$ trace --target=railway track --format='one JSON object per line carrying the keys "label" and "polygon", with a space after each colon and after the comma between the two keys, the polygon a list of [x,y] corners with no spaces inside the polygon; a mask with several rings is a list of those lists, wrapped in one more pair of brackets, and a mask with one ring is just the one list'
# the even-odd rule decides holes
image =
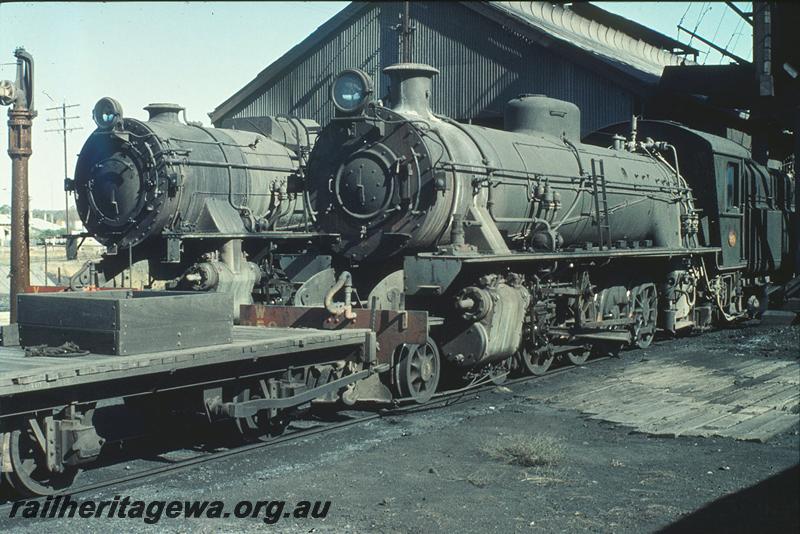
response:
{"label": "railway track", "polygon": [[[547,379],[573,370],[584,365],[571,364],[565,357],[562,365],[552,369],[541,375],[530,375],[501,381],[504,377],[485,375],[461,388],[438,393],[426,404],[410,404],[408,399],[399,399],[393,407],[378,409],[363,416],[332,423],[323,423],[307,429],[300,429],[290,433],[216,452],[202,454],[157,467],[143,469],[136,472],[82,485],[75,486],[52,495],[80,495],[103,489],[119,487],[137,481],[149,481],[168,474],[187,470],[198,466],[260,450],[265,450],[283,444],[302,440],[314,436],[362,424],[385,417],[394,417],[447,407],[465,399],[468,395],[491,389],[501,385],[506,387],[528,382],[534,379]],[[611,356],[598,356],[587,361],[585,365],[595,364],[609,358]],[[7,514],[14,500],[8,500],[0,508],[0,514]],[[30,497],[23,500],[42,500],[47,497]]]}

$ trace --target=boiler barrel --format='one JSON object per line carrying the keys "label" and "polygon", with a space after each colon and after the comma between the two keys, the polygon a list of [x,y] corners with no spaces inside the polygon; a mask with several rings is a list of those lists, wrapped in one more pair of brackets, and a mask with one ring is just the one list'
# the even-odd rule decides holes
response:
{"label": "boiler barrel", "polygon": [[680,246],[680,209],[675,200],[676,175],[670,169],[648,157],[624,151],[597,147],[534,132],[516,133],[471,126],[463,126],[488,159],[487,166],[497,170],[492,172],[492,187],[487,190],[489,209],[499,229],[511,236],[521,233],[536,220],[543,220],[560,233],[565,246],[598,241],[598,209],[602,225],[607,214],[608,238],[611,242],[619,240],[634,241],[652,240],[655,246]]}
{"label": "boiler barrel", "polygon": [[257,133],[209,128],[181,123],[178,118],[180,107],[169,104],[155,104],[147,107],[151,118],[147,121],[126,118],[117,129],[95,131],[83,147],[76,168],[74,186],[78,211],[88,231],[104,242],[112,242],[123,247],[134,245],[163,230],[235,233],[252,232],[265,225],[273,229],[288,228],[303,221],[302,195],[291,191],[291,179],[298,171],[299,164],[295,154],[283,146]]}

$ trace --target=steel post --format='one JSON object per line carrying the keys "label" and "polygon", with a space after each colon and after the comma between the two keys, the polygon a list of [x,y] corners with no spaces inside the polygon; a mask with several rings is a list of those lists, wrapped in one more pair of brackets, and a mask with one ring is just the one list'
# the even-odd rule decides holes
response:
{"label": "steel post", "polygon": [[9,143],[8,153],[12,161],[11,236],[10,291],[10,322],[15,324],[17,315],[17,295],[28,290],[30,283],[30,271],[29,246],[30,242],[29,229],[28,166],[28,161],[32,153],[31,142],[31,128],[34,112],[28,109],[19,109],[13,108],[8,111]]}

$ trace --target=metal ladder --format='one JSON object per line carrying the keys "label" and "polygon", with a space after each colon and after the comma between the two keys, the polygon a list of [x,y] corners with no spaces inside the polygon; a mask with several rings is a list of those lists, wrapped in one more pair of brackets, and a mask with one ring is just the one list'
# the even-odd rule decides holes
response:
{"label": "metal ladder", "polygon": [[604,164],[602,159],[598,160],[594,159],[591,160],[592,180],[593,193],[595,205],[596,223],[598,230],[598,242],[601,249],[605,246],[611,249],[611,241],[610,222],[608,210],[606,183],[604,172]]}

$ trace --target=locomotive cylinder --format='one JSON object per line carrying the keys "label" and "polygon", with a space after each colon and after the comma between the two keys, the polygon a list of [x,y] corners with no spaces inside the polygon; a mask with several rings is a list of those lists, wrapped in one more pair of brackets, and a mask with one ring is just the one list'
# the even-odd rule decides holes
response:
{"label": "locomotive cylinder", "polygon": [[447,330],[447,338],[442,345],[443,355],[451,362],[460,367],[470,368],[505,359],[515,353],[521,342],[523,320],[531,299],[530,293],[522,284],[520,279],[512,274],[508,280],[495,276],[485,276],[478,287],[473,286],[465,288],[456,296],[455,307],[461,314],[457,324],[449,324]]}

